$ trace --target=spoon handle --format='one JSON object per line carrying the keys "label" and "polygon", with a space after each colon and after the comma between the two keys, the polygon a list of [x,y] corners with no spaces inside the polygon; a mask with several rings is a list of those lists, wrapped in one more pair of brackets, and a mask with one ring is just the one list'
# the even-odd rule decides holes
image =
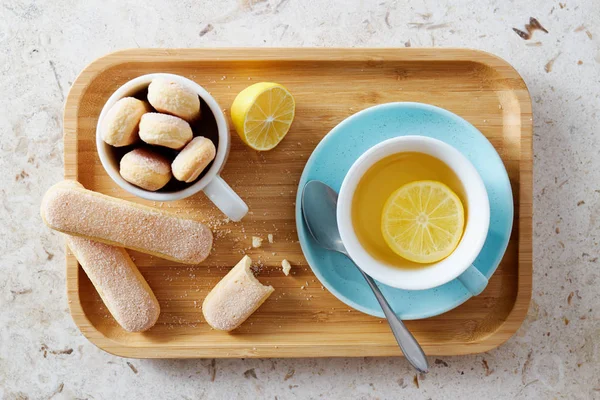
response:
{"label": "spoon handle", "polygon": [[359,268],[358,268],[371,288],[385,315],[392,331],[405,357],[416,370],[424,373],[428,372],[428,363],[424,353],[421,347],[414,337],[392,310],[387,301],[372,278]]}

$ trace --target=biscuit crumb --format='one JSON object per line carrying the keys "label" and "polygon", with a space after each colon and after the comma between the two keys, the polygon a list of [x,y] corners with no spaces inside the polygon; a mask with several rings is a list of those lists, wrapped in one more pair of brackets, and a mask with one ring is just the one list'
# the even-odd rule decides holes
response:
{"label": "biscuit crumb", "polygon": [[259,237],[253,236],[252,239],[252,247],[255,248],[260,248],[262,244],[263,239]]}
{"label": "biscuit crumb", "polygon": [[273,234],[269,233],[268,236],[268,242],[272,244],[273,242],[274,244]]}
{"label": "biscuit crumb", "polygon": [[289,274],[291,269],[291,265],[288,260],[284,259],[283,261],[282,259],[282,268],[283,272],[287,277]]}

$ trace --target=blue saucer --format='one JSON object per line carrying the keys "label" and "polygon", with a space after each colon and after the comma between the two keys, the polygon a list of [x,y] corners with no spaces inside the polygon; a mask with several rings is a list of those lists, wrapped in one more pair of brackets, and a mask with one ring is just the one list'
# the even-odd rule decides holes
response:
{"label": "blue saucer", "polygon": [[[502,161],[492,145],[474,126],[451,112],[434,106],[418,103],[389,103],[366,109],[344,120],[327,134],[312,153],[301,176],[296,202],[296,222],[299,239],[305,257],[316,276],[326,288],[340,300],[355,309],[374,316],[383,317],[383,313],[370,289],[358,270],[343,255],[325,250],[318,246],[307,230],[301,212],[301,191],[308,180],[321,180],[338,192],[347,172],[356,159],[369,148],[389,138],[408,135],[423,135],[441,140],[457,148],[473,163],[484,181],[489,197],[491,210],[489,231],[483,249],[473,264],[489,279],[498,266],[506,250],[513,223],[513,199],[509,179]],[[441,314],[458,306],[472,296],[456,279],[444,285],[433,289],[418,291],[410,291],[392,288],[382,284],[378,284],[391,306],[402,319],[421,319]]]}

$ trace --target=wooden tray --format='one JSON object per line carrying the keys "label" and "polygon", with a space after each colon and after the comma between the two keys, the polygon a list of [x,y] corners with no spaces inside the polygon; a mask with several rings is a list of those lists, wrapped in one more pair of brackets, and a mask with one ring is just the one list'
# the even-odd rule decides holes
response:
{"label": "wooden tray", "polygon": [[[113,53],[91,63],[77,78],[67,98],[64,117],[64,148],[65,178],[79,180],[87,189],[200,217],[215,229],[214,253],[200,266],[190,267],[132,252],[134,259],[159,300],[162,312],[157,325],[144,334],[130,334],[117,326],[73,256],[67,255],[67,283],[69,304],[73,318],[85,336],[102,349],[121,356],[151,358],[384,356],[401,354],[388,326],[380,320],[350,309],[321,287],[306,263],[297,240],[294,217],[294,203],[298,183],[304,164],[322,137],[339,122],[358,111],[377,104],[396,101],[416,101],[440,106],[465,118],[485,134],[501,155],[509,174],[514,193],[516,218],[507,253],[484,293],[452,311],[433,318],[406,323],[429,355],[452,355],[483,352],[500,345],[516,332],[526,314],[532,291],[532,119],[530,98],[524,81],[508,63],[488,53],[459,49],[137,49]],[[263,154],[246,148],[232,129],[232,148],[223,176],[248,204],[252,213],[240,223],[228,222],[202,193],[182,201],[160,204],[134,198],[113,183],[101,166],[95,147],[95,126],[103,104],[119,86],[136,76],[154,72],[167,72],[190,77],[210,91],[224,109],[228,109],[237,93],[252,83],[269,80],[284,84],[294,95],[298,106],[295,121],[286,139],[274,150]],[[201,306],[204,296],[245,253],[262,264],[259,280],[274,285],[276,292],[248,321],[232,334],[212,330],[203,320]],[[259,249],[250,249],[251,235],[265,237],[272,232],[276,241]],[[283,257],[292,262],[294,275],[286,278],[279,269]]]}

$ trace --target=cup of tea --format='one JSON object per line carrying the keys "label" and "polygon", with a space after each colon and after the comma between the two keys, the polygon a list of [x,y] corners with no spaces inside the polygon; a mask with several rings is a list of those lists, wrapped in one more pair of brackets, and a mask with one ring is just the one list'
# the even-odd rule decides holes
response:
{"label": "cup of tea", "polygon": [[[421,136],[403,136],[386,140],[369,149],[354,162],[343,181],[338,198],[337,219],[342,241],[350,256],[360,268],[375,279],[392,287],[408,290],[422,290],[438,287],[457,278],[474,296],[480,294],[487,285],[487,278],[472,264],[484,245],[490,222],[490,207],[486,188],[478,172],[468,159],[454,147],[437,139]],[[457,241],[444,258],[431,262],[424,262],[417,257],[419,252],[430,256],[440,241],[444,243],[450,233]],[[405,198],[407,207],[393,203],[393,197],[402,187],[413,188],[414,194]],[[440,194],[448,193],[448,200],[434,206],[429,186],[441,189]],[[405,247],[417,255],[413,257],[404,256],[390,241],[405,242]],[[456,232],[451,232],[443,225],[456,218],[462,218],[460,228],[453,224]],[[397,228],[397,235],[391,235],[383,228],[386,223]],[[398,213],[390,220],[387,211],[396,206]],[[415,229],[411,224],[422,225]]]}

